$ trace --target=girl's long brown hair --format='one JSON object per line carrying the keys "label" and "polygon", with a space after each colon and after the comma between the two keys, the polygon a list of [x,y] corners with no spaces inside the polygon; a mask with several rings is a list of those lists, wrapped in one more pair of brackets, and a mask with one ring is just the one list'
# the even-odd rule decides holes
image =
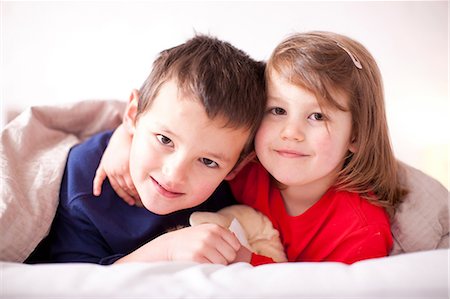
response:
{"label": "girl's long brown hair", "polygon": [[[340,190],[356,192],[373,203],[385,207],[392,216],[396,207],[406,193],[406,189],[400,185],[398,176],[399,165],[394,156],[390,141],[385,111],[383,86],[380,71],[374,59],[367,49],[358,42],[345,36],[329,32],[316,32],[292,34],[276,47],[267,64],[266,76],[270,76],[270,71],[274,70],[292,83],[308,90],[314,94],[318,100],[320,105],[330,105],[343,110],[350,110],[352,117],[352,137],[358,150],[354,153],[348,152],[344,165],[338,176],[335,187]],[[347,109],[338,104],[332,95],[337,91],[343,92],[350,97],[349,104]]]}

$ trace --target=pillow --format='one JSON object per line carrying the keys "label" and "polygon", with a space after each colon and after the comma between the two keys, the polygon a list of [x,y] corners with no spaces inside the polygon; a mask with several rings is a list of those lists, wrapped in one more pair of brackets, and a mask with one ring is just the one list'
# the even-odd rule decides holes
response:
{"label": "pillow", "polygon": [[441,183],[420,171],[404,163],[400,163],[400,175],[401,183],[406,185],[409,190],[409,193],[399,207],[391,223],[391,228],[394,241],[393,249],[391,255],[408,252],[412,252],[442,248],[449,248],[449,192]]}
{"label": "pillow", "polygon": [[125,103],[117,101],[84,101],[61,106],[50,106],[34,107],[25,111],[2,129],[0,154],[1,170],[0,229],[1,233],[0,248],[0,260],[7,261],[23,262],[46,235],[47,235],[57,207],[59,196],[59,189],[68,153],[71,147],[94,133],[104,130],[115,128],[121,121]]}

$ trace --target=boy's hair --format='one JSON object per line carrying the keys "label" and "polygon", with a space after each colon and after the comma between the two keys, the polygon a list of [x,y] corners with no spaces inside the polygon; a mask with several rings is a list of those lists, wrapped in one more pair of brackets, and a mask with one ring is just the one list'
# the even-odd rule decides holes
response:
{"label": "boy's hair", "polygon": [[[391,146],[385,112],[382,79],[379,69],[372,55],[360,43],[345,36],[329,32],[314,32],[293,34],[278,45],[268,61],[266,74],[270,77],[270,71],[274,70],[280,75],[294,84],[310,91],[315,95],[320,105],[333,107],[345,111],[350,111],[352,118],[352,137],[358,150],[354,153],[349,152],[343,167],[338,176],[335,186],[339,189],[358,193],[372,202],[385,207],[391,215],[406,192],[399,184],[398,171],[398,163],[395,158]],[[348,109],[343,108],[332,96],[336,91],[343,92],[349,97]]]}
{"label": "boy's hair", "polygon": [[243,128],[250,131],[250,137],[241,155],[241,159],[253,150],[253,138],[263,116],[266,104],[265,81],[264,74],[265,64],[254,60],[242,51],[236,48],[229,43],[207,35],[197,35],[184,43],[172,48],[162,51],[154,62],[152,71],[140,89],[140,99],[138,105],[137,117],[150,108],[162,85],[171,79],[175,79],[181,92],[193,97],[203,105],[209,118],[222,117],[226,122],[223,127],[236,128]]}

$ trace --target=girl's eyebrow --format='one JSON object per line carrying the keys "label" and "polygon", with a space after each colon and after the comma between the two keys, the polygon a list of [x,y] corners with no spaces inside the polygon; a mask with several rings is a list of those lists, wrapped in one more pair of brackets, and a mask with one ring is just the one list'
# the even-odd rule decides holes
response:
{"label": "girl's eyebrow", "polygon": [[270,96],[270,94],[267,98],[267,101],[280,102],[285,102],[281,97],[275,96]]}
{"label": "girl's eyebrow", "polygon": [[[282,97],[274,96],[268,96],[267,99],[267,104],[270,105],[281,103],[285,103],[288,101],[283,100],[283,98]],[[306,104],[309,109],[316,109],[323,110],[324,108],[320,105],[319,104],[317,100],[313,101],[308,101]]]}

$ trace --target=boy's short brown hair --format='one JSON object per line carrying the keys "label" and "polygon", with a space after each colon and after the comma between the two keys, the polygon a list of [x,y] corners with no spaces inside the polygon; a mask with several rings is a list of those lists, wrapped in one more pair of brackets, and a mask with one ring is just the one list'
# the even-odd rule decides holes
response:
{"label": "boy's short brown hair", "polygon": [[201,102],[209,118],[221,117],[226,120],[225,127],[249,129],[250,137],[242,154],[244,156],[253,149],[253,138],[265,111],[266,100],[264,70],[266,64],[254,60],[241,50],[224,41],[205,35],[197,35],[184,43],[172,48],[162,51],[154,62],[152,71],[140,89],[140,99],[138,104],[137,119],[141,113],[148,110],[162,85],[169,80],[176,79],[179,89],[188,95],[193,97]]}

